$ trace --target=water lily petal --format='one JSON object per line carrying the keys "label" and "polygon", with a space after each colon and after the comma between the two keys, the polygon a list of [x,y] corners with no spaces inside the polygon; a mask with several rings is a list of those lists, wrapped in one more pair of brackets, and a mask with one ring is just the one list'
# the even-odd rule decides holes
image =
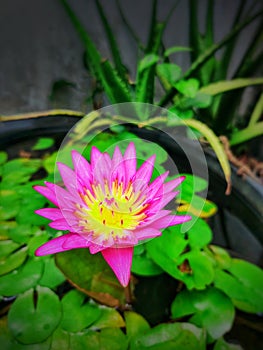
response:
{"label": "water lily petal", "polygon": [[60,209],[54,208],[43,208],[35,211],[35,213],[44,217],[51,220],[63,219],[64,217]]}
{"label": "water lily petal", "polygon": [[136,157],[136,151],[135,146],[133,142],[131,142],[128,146],[124,154],[124,161],[125,169],[127,180],[128,183],[136,173],[136,166],[137,162]]}
{"label": "water lily petal", "polygon": [[65,240],[62,246],[67,250],[71,249],[82,248],[87,248],[90,246],[90,242],[83,236],[78,234],[72,234],[72,236],[68,237],[69,238]]}
{"label": "water lily petal", "polygon": [[58,162],[57,164],[60,174],[65,185],[69,192],[74,195],[75,194],[77,190],[77,186],[76,175],[74,171],[63,163]]}
{"label": "water lily petal", "polygon": [[33,186],[34,189],[45,197],[54,204],[57,205],[58,205],[57,197],[56,196],[54,192],[50,188],[43,186],[35,185],[37,186]]}
{"label": "water lily petal", "polygon": [[[154,167],[154,161],[156,156],[154,155],[147,160],[142,165],[138,170],[135,175],[133,179],[133,180],[135,183],[135,191],[140,191],[142,187],[143,184],[148,184],[149,180],[150,181]],[[140,181],[138,183],[138,180],[142,180]]]}
{"label": "water lily petal", "polygon": [[[80,181],[84,187],[89,188],[92,180],[92,174],[91,167],[88,161],[78,152],[74,150],[72,152],[72,158],[74,167],[78,182]],[[81,189],[83,192],[83,189],[79,188],[79,192]]]}
{"label": "water lily petal", "polygon": [[122,286],[125,287],[128,285],[130,277],[130,273],[132,261],[133,251],[133,247],[128,247],[124,248],[108,248],[102,251],[101,253],[106,261],[112,269]]}
{"label": "water lily petal", "polygon": [[73,227],[69,225],[67,221],[66,221],[65,218],[61,219],[55,220],[50,223],[49,222],[49,226],[55,229],[60,230],[67,230],[72,231]]}
{"label": "water lily petal", "polygon": [[71,248],[68,249],[63,246],[67,240],[71,240],[72,239],[76,236],[81,237],[78,235],[73,233],[69,233],[53,239],[52,239],[41,246],[35,251],[35,255],[38,256],[42,256],[50,254],[53,254],[65,251],[71,249]]}
{"label": "water lily petal", "polygon": [[185,176],[181,176],[168,182],[164,184],[164,193],[167,193],[173,190],[174,189],[179,185],[185,180]]}
{"label": "water lily petal", "polygon": [[161,231],[158,229],[154,227],[150,226],[151,227],[148,227],[136,230],[136,235],[139,240],[147,239],[156,237],[161,235]]}

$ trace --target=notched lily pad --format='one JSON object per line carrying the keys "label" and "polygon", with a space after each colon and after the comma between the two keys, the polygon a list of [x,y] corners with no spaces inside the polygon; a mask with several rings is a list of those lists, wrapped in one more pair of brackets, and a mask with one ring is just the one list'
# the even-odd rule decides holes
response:
{"label": "notched lily pad", "polygon": [[43,342],[51,335],[56,328],[61,318],[62,314],[61,305],[57,295],[47,287],[36,287],[36,292],[32,289],[19,296],[12,305],[8,317],[8,325],[13,336],[20,342],[24,344],[31,344]]}
{"label": "notched lily pad", "polygon": [[56,254],[55,259],[57,265],[68,280],[78,289],[98,301],[109,306],[119,306],[125,302],[124,288],[119,283],[113,272],[105,261],[100,253],[98,253],[93,255],[89,253],[88,249],[76,249],[68,251],[62,253]]}

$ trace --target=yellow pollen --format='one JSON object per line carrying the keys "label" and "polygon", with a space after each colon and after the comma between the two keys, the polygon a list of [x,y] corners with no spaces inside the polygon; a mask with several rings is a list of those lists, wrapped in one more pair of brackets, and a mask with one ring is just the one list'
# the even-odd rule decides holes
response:
{"label": "yellow pollen", "polygon": [[111,238],[124,238],[126,235],[124,230],[133,230],[138,226],[140,222],[146,218],[145,210],[148,205],[144,203],[145,198],[139,191],[135,193],[131,181],[124,189],[124,184],[115,180],[110,187],[106,180],[103,187],[99,184],[94,184],[92,187],[92,191],[86,190],[86,193],[82,197],[87,206],[88,207],[82,207],[78,206],[75,214],[80,218],[80,225],[82,226],[83,232],[92,232],[95,238],[100,237],[103,242]]}

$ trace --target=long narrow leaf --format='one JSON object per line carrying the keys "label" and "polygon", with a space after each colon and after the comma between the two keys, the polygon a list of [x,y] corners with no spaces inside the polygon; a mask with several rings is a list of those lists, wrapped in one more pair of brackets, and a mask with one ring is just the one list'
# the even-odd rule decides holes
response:
{"label": "long narrow leaf", "polygon": [[200,89],[199,92],[208,94],[212,96],[232,90],[238,89],[254,85],[263,84],[263,77],[259,77],[261,78],[244,78],[222,81],[210,84]]}
{"label": "long narrow leaf", "polygon": [[192,119],[187,119],[183,121],[188,126],[193,128],[201,133],[207,140],[213,149],[218,159],[224,173],[227,183],[226,194],[230,194],[231,190],[231,169],[230,164],[223,146],[222,145],[219,139],[211,129],[205,124],[199,121]]}
{"label": "long narrow leaf", "polygon": [[253,125],[246,128],[237,132],[233,133],[230,140],[230,145],[233,146],[240,144],[258,136],[263,136],[263,121],[253,124]]}
{"label": "long narrow leaf", "polygon": [[248,127],[250,127],[257,123],[258,121],[261,117],[263,113],[263,93],[262,93],[252,113],[249,123]]}
{"label": "long narrow leaf", "polygon": [[128,85],[128,83],[126,75],[126,70],[121,58],[121,57],[116,40],[109,23],[105,14],[103,8],[98,0],[95,1],[95,2],[106,34],[111,51],[114,63],[115,68],[121,79]]}
{"label": "long narrow leaf", "polygon": [[101,82],[105,90],[105,92],[111,103],[131,102],[131,96],[127,87],[113,68],[108,60],[105,60],[101,62],[101,66],[103,77]]}

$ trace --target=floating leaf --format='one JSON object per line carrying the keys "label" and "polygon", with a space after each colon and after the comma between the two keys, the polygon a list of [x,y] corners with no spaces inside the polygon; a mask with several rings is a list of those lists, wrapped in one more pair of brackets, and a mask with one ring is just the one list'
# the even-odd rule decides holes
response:
{"label": "floating leaf", "polygon": [[242,347],[238,345],[234,344],[228,343],[222,338],[221,338],[217,340],[214,346],[213,350],[242,350]]}
{"label": "floating leaf", "polygon": [[75,249],[55,255],[56,263],[59,268],[67,278],[69,281],[86,294],[104,304],[111,306],[117,306],[123,303],[125,298],[123,289],[117,280],[114,274],[100,253],[92,255],[89,253],[88,249]]}
{"label": "floating leaf", "polygon": [[101,310],[100,316],[98,320],[94,322],[90,328],[92,330],[99,330],[105,328],[111,328],[115,327],[120,328],[125,326],[125,323],[122,317],[118,311],[113,308],[110,308],[102,305],[101,307],[99,304],[100,312]]}
{"label": "floating leaf", "polygon": [[179,293],[172,304],[171,310],[173,319],[179,318],[184,316],[193,315],[190,319],[190,322],[200,327],[204,327],[206,329],[211,340],[220,338],[224,334],[231,329],[234,319],[235,312],[234,307],[230,299],[218,289],[210,287],[203,291],[191,291],[185,290]]}
{"label": "floating leaf", "polygon": [[47,339],[53,332],[56,328],[61,318],[61,305],[57,295],[48,288],[40,286],[36,288],[36,296],[32,289],[19,296],[12,305],[8,315],[8,321],[9,327],[14,337],[23,344],[28,344],[39,343]]}
{"label": "floating leaf", "polygon": [[5,189],[1,190],[0,191],[0,196],[1,200],[0,205],[0,220],[8,220],[13,218],[18,214],[20,207],[20,199],[17,193],[13,190]]}
{"label": "floating leaf", "polygon": [[135,340],[133,350],[137,349],[144,350],[148,349],[157,350],[169,350],[173,349],[180,350],[205,350],[205,336],[203,330],[198,328],[193,325],[186,323],[176,323],[174,324],[162,324],[155,327],[150,330],[143,335],[139,335]]}
{"label": "floating leaf", "polygon": [[126,311],[124,314],[126,326],[126,333],[129,339],[135,338],[135,337],[146,333],[151,328],[149,324],[140,314],[130,311]]}
{"label": "floating leaf", "polygon": [[65,277],[64,276],[55,264],[54,258],[53,257],[49,257],[43,260],[44,266],[44,271],[41,278],[39,282],[39,285],[51,288],[53,289],[65,281]]}
{"label": "floating leaf", "polygon": [[0,277],[0,295],[7,296],[14,296],[24,292],[31,288],[36,286],[42,275],[43,271],[43,265],[42,261],[39,261],[35,259],[29,259],[26,263],[21,266],[18,270],[15,270],[10,273]]}
{"label": "floating leaf", "polygon": [[54,143],[54,139],[45,137],[41,137],[43,138],[39,138],[37,142],[32,148],[32,150],[42,150],[52,147]]}
{"label": "floating leaf", "polygon": [[217,264],[219,268],[224,269],[226,269],[230,267],[232,262],[232,260],[230,256],[226,250],[218,246],[212,245],[210,245],[209,248],[212,251],[213,257],[216,261]]}
{"label": "floating leaf", "polygon": [[76,290],[72,290],[65,295],[62,299],[63,315],[61,322],[61,327],[65,330],[69,332],[79,332],[88,327],[92,324],[99,318],[101,314],[101,310],[99,308],[96,304],[92,304],[87,302],[85,304],[85,295]]}
{"label": "floating leaf", "polygon": [[256,313],[263,312],[263,271],[258,267],[252,264],[242,260],[237,259],[233,259],[230,267],[228,267],[226,273],[225,271],[217,270],[215,278],[215,286],[225,292],[232,300],[235,306],[240,309],[244,311]]}
{"label": "floating leaf", "polygon": [[[153,260],[148,256],[144,248],[143,251],[139,254],[134,254],[133,258],[131,271],[136,274],[138,275],[145,276],[155,276],[160,274],[164,271],[156,264],[155,264]],[[139,248],[143,246],[141,245],[140,244]]]}
{"label": "floating leaf", "polygon": [[0,275],[3,275],[8,273],[16,269],[21,265],[22,265],[25,260],[27,256],[27,247],[20,247],[20,249],[14,252],[6,257],[1,259],[0,262]]}

